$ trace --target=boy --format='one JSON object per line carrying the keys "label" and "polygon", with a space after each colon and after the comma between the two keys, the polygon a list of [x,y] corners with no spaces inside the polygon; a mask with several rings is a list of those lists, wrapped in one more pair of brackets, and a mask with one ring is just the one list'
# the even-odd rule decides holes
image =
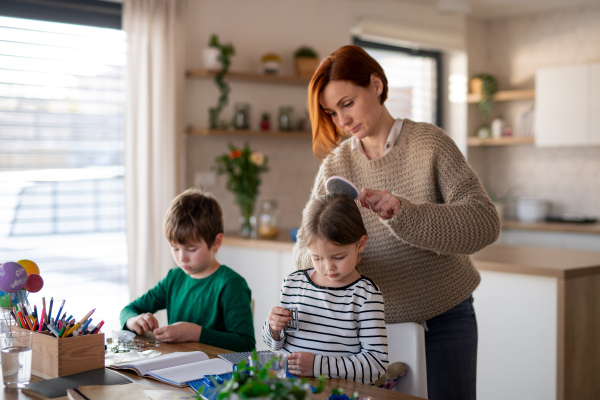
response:
{"label": "boy", "polygon": [[[188,189],[173,200],[164,218],[164,230],[166,238],[171,245],[172,255],[179,268],[172,268],[165,278],[149,291],[128,305],[121,311],[120,322],[123,328],[142,334],[147,331],[152,331],[159,340],[167,342],[182,342],[195,341],[235,351],[251,351],[255,346],[255,342],[251,306],[251,292],[244,278],[226,266],[219,263],[215,257],[223,238],[223,220],[221,208],[216,200],[197,189]],[[153,313],[161,309],[166,309],[169,325],[160,327]]]}

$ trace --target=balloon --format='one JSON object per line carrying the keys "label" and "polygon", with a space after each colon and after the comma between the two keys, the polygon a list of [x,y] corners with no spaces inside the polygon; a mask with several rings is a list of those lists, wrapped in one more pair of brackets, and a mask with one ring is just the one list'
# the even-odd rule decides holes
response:
{"label": "balloon", "polygon": [[27,272],[23,266],[15,262],[6,262],[0,266],[0,290],[7,293],[14,293],[23,288],[27,280]]}
{"label": "balloon", "polygon": [[34,293],[39,292],[42,288],[44,284],[42,277],[38,274],[30,273],[27,277],[26,284],[25,282],[24,288],[27,292]]}
{"label": "balloon", "polygon": [[22,265],[25,269],[27,273],[28,274],[32,274],[31,273],[40,275],[40,271],[39,268],[36,263],[30,260],[23,259],[23,260],[18,261],[18,264]]}

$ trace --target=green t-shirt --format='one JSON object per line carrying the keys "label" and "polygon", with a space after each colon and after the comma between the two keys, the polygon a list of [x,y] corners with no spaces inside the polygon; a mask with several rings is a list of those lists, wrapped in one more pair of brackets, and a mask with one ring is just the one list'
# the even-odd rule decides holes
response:
{"label": "green t-shirt", "polygon": [[221,265],[218,270],[206,278],[200,279],[191,278],[179,268],[171,269],[164,279],[146,293],[128,305],[121,311],[120,320],[123,329],[127,329],[125,325],[128,319],[143,313],[154,313],[159,310],[166,309],[169,325],[178,322],[189,322],[202,326],[200,342],[206,344],[234,351],[251,351],[255,346],[255,340],[251,305],[251,292],[244,278],[227,266]]}

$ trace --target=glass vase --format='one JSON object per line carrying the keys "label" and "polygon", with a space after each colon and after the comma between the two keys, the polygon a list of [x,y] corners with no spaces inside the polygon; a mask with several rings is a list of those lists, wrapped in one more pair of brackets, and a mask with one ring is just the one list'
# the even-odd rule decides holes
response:
{"label": "glass vase", "polygon": [[253,215],[254,207],[254,201],[250,204],[246,204],[240,207],[241,209],[241,215],[239,219],[240,223],[240,236],[245,238],[256,237],[256,219]]}

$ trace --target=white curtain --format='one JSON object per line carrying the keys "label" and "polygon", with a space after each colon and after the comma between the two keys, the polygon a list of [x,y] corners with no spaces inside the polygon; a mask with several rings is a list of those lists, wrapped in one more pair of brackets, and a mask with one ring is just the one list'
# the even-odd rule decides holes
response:
{"label": "white curtain", "polygon": [[183,126],[181,115],[185,74],[185,28],[187,0],[123,0],[123,28],[126,33],[128,46],[126,130],[126,152],[125,167],[129,280],[131,297],[136,298],[155,285],[174,264],[163,233],[162,220],[170,202],[181,189],[181,142]]}

